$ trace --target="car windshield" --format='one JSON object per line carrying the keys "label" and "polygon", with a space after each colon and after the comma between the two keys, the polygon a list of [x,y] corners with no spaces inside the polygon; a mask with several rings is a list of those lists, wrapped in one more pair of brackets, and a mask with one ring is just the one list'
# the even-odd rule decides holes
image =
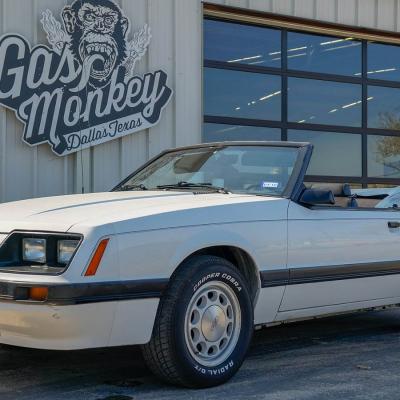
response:
{"label": "car windshield", "polygon": [[212,147],[196,148],[174,151],[163,154],[118,187],[116,190],[188,190],[197,191],[201,189],[214,191],[262,195],[271,195],[280,196],[284,194],[299,156],[299,149],[295,147],[284,146],[228,145],[221,147]]}

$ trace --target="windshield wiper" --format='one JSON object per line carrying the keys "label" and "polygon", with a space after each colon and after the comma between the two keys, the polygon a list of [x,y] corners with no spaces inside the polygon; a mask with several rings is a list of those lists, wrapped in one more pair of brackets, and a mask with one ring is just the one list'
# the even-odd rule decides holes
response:
{"label": "windshield wiper", "polygon": [[148,190],[148,189],[145,185],[141,184],[137,185],[128,185],[122,186],[117,190],[120,191],[126,191],[143,190]]}
{"label": "windshield wiper", "polygon": [[182,181],[176,184],[161,185],[157,186],[157,189],[177,189],[175,188],[183,189],[187,188],[191,189],[202,188],[217,192],[217,193],[230,194],[230,192],[226,189],[222,187],[213,186],[211,183],[194,183]]}

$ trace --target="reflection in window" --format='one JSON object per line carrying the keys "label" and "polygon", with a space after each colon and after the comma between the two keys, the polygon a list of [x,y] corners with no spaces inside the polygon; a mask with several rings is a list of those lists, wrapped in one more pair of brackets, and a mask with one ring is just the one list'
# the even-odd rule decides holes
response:
{"label": "reflection in window", "polygon": [[397,187],[396,185],[382,184],[368,184],[368,188],[377,189],[388,189],[388,192],[392,190],[390,189]]}
{"label": "reflection in window", "polygon": [[271,120],[281,120],[281,78],[277,76],[271,75],[207,68],[205,70],[205,89],[204,96],[205,102],[204,106],[206,115],[260,119]]}
{"label": "reflection in window", "polygon": [[235,141],[281,141],[281,130],[279,129],[263,127],[247,126],[230,125],[210,123],[206,123],[204,126],[203,141],[206,142]]}
{"label": "reflection in window", "polygon": [[[299,148],[283,146],[225,146],[221,148],[209,148],[181,149],[163,154],[141,170],[123,184],[129,186],[143,185],[149,189],[156,188],[162,185],[178,185],[183,182],[195,184],[205,184],[210,183],[214,186],[223,187],[235,193],[270,195],[282,196],[285,192],[300,154]],[[190,188],[187,189],[193,191],[194,187]],[[181,190],[185,189],[183,184]]]}
{"label": "reflection in window", "polygon": [[361,85],[353,84],[296,78],[289,78],[288,83],[288,118],[290,122],[322,124],[353,126],[361,126]]}
{"label": "reflection in window", "polygon": [[368,86],[368,127],[373,128],[377,128],[397,130],[400,129],[400,89],[374,86]]}
{"label": "reflection in window", "polygon": [[400,80],[400,48],[399,46],[374,43],[368,43],[368,51],[367,49],[368,59],[367,74],[368,78],[398,81]]}
{"label": "reflection in window", "polygon": [[388,136],[368,135],[368,177],[387,178],[400,178],[400,137],[394,136]]}
{"label": "reflection in window", "polygon": [[314,145],[314,149],[311,161],[307,173],[309,175],[342,176],[356,176],[358,177],[362,175],[362,144],[361,135],[355,134],[324,132],[296,130],[288,130],[288,141],[309,142]]}
{"label": "reflection in window", "polygon": [[[361,182],[364,187],[379,178],[394,178],[400,180],[400,137],[368,136],[368,154],[364,156],[364,161],[368,156],[368,170],[362,169],[362,155],[361,134],[338,133],[350,127],[357,128],[356,132],[362,132],[362,107],[364,103],[368,128],[376,129],[373,133],[383,133],[377,129],[389,129],[392,136],[400,127],[400,88],[387,87],[395,84],[375,82],[381,86],[369,84],[364,101],[362,95],[362,71],[366,72],[366,78],[400,82],[400,46],[368,42],[348,37],[337,37],[267,27],[224,21],[204,19],[204,56],[206,67],[208,61],[219,61],[224,63],[222,68],[204,68],[204,113],[208,122],[204,124],[203,140],[207,142],[235,140],[280,140],[282,127],[299,128],[288,131],[288,139],[295,141],[309,141],[314,144],[315,150],[308,174],[344,177],[348,176],[350,180]],[[284,73],[280,70],[282,61],[281,39],[287,37],[285,48],[288,71]],[[288,77],[287,93],[282,93],[282,76]],[[287,113],[281,111],[282,103],[287,97]],[[271,73],[267,70],[256,67],[269,67],[278,68]],[[366,46],[366,59],[362,57],[362,43]],[[323,124],[329,132],[320,132]],[[338,75],[334,80],[328,74]],[[367,65],[362,65],[364,59]]]}
{"label": "reflection in window", "polygon": [[376,208],[393,208],[399,211],[400,207],[400,188],[398,187],[393,190],[394,189],[392,189],[390,194],[384,199],[379,202],[376,206]]}
{"label": "reflection in window", "polygon": [[288,32],[288,51],[287,56],[289,69],[294,69],[312,72],[354,76],[361,75],[361,53],[362,47],[360,41],[355,41],[350,38],[343,38],[328,36],[323,36],[293,32]]}
{"label": "reflection in window", "polygon": [[245,64],[258,66],[281,67],[281,34],[280,30],[248,25],[210,20],[206,19],[204,23],[204,40],[205,44],[204,57],[207,60],[222,61],[235,64]]}

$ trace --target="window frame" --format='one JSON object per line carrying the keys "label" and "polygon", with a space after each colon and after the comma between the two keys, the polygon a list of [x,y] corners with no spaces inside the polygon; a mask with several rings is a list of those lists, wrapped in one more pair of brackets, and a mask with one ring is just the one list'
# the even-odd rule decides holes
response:
{"label": "window frame", "polygon": [[[111,189],[110,192],[116,192],[134,177],[159,159],[170,153],[189,151],[199,149],[219,149],[229,147],[239,147],[243,146],[256,147],[296,148],[298,151],[298,156],[293,168],[292,174],[283,193],[276,197],[281,197],[293,200],[294,201],[298,201],[302,191],[305,174],[311,158],[313,146],[309,143],[295,142],[291,142],[285,141],[287,143],[255,141],[250,143],[245,141],[229,141],[225,142],[217,142],[210,144],[206,143],[169,149],[165,150],[151,159],[141,166]],[[256,194],[255,196],[264,196]],[[265,195],[266,198],[271,195]]]}
{"label": "window frame", "polygon": [[[306,181],[333,183],[347,183],[360,184],[363,188],[367,188],[371,185],[376,184],[393,185],[400,186],[400,179],[394,178],[376,178],[368,176],[368,135],[400,136],[400,130],[394,130],[368,127],[368,86],[373,86],[393,88],[400,88],[400,81],[393,81],[369,78],[367,73],[368,67],[368,39],[355,36],[354,40],[359,40],[361,44],[361,65],[362,69],[361,76],[349,76],[326,73],[302,71],[288,69],[287,54],[287,37],[289,31],[317,35],[329,36],[341,38],[350,36],[346,34],[312,31],[308,29],[294,28],[283,26],[281,30],[281,51],[282,57],[281,68],[273,67],[230,63],[205,59],[203,57],[203,68],[212,68],[281,76],[282,80],[281,95],[281,121],[227,117],[220,117],[203,114],[203,122],[219,124],[247,126],[254,126],[281,129],[281,141],[287,141],[288,130],[297,130],[320,131],[354,134],[361,135],[362,177],[341,176],[307,175]],[[289,77],[311,79],[344,83],[361,84],[362,109],[361,114],[361,126],[357,127],[293,122],[288,122],[288,81]],[[248,25],[256,25],[261,27],[277,29],[277,25],[245,21],[241,21],[236,18],[214,16],[206,12],[203,19],[211,19],[219,21]],[[395,43],[374,40],[373,43],[392,45]],[[205,136],[202,132],[202,142]]]}

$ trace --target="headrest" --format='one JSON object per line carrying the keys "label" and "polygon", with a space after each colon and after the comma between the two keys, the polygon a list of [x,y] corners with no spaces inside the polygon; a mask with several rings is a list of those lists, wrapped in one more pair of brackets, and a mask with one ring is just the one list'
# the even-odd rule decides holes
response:
{"label": "headrest", "polygon": [[349,184],[333,183],[313,183],[311,184],[306,184],[306,187],[311,189],[326,190],[331,190],[335,196],[340,197],[350,197],[351,195],[351,188]]}

